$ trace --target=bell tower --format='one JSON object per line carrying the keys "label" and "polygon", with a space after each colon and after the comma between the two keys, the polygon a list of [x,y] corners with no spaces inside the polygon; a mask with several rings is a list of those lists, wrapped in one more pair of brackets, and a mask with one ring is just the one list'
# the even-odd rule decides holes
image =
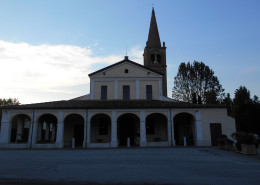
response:
{"label": "bell tower", "polygon": [[165,42],[163,42],[163,47],[161,47],[161,43],[158,29],[155,14],[154,7],[152,10],[152,14],[151,19],[148,40],[146,43],[146,48],[145,46],[143,57],[144,55],[144,66],[148,67],[163,74],[163,80],[162,84],[163,92],[163,96],[167,96],[167,74],[166,55],[166,51]]}

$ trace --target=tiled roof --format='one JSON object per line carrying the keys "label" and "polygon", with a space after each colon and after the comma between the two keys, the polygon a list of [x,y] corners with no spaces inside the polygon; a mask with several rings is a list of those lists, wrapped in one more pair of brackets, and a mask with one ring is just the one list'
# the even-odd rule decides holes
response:
{"label": "tiled roof", "polygon": [[11,106],[1,107],[4,109],[134,109],[143,108],[147,109],[152,108],[225,108],[225,106],[223,105],[205,105],[193,104],[181,102],[171,102],[169,101],[151,100],[100,100],[71,100],[67,101],[58,101],[42,103],[31,104],[27,104]]}
{"label": "tiled roof", "polygon": [[154,70],[142,65],[132,61],[128,59],[127,55],[124,60],[121,61],[106,67],[101,69],[89,74],[89,77],[99,73],[106,70],[121,64],[127,62],[134,65],[142,68],[153,72],[158,74],[164,76],[163,73],[161,73],[157,71]]}

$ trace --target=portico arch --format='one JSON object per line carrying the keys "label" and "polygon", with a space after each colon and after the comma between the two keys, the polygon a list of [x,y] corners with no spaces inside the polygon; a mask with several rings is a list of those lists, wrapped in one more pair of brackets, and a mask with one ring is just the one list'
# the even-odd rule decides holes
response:
{"label": "portico arch", "polygon": [[56,139],[57,131],[57,120],[56,116],[55,116],[51,114],[44,114],[40,116],[38,120],[37,138],[37,143],[55,143]]}
{"label": "portico arch", "polygon": [[188,113],[178,113],[174,118],[174,135],[175,141],[177,146],[184,146],[184,138],[185,136],[187,146],[192,146],[194,145],[195,137],[195,120],[194,116]]}
{"label": "portico arch", "polygon": [[90,141],[92,143],[109,143],[111,139],[111,119],[108,115],[101,113],[94,115],[91,119],[91,124]]}
{"label": "portico arch", "polygon": [[130,146],[140,146],[140,121],[139,117],[134,114],[130,113],[125,113],[127,114],[122,114],[122,115],[118,117],[117,121],[118,129],[118,140],[119,146],[127,146],[127,139],[130,138]]}
{"label": "portico arch", "polygon": [[167,117],[164,115],[160,113],[153,113],[146,117],[146,132],[147,142],[159,142],[166,141],[168,140],[167,123]]}
{"label": "portico arch", "polygon": [[78,147],[83,147],[84,135],[84,119],[81,115],[77,114],[71,114],[67,116],[66,117],[64,120],[64,147],[71,147],[72,145],[72,140],[74,137],[75,141],[75,146]]}
{"label": "portico arch", "polygon": [[31,124],[31,119],[28,115],[24,114],[18,114],[13,117],[11,121],[11,131],[10,142],[13,143],[26,143],[28,142],[30,126]]}

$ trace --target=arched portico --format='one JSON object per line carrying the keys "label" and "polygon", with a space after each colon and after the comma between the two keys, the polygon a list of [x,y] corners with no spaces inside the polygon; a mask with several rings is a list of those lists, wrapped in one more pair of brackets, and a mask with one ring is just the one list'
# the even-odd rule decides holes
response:
{"label": "arched portico", "polygon": [[64,147],[72,147],[72,140],[74,137],[75,141],[75,146],[78,147],[83,147],[84,135],[84,119],[81,115],[77,114],[71,114],[67,116],[66,117],[64,120]]}
{"label": "arched portico", "polygon": [[11,121],[11,128],[10,143],[27,143],[29,138],[30,131],[31,119],[28,115],[24,114],[17,114],[19,115],[15,115]]}
{"label": "arched portico", "polygon": [[178,113],[174,118],[174,135],[175,141],[177,146],[184,146],[185,144],[185,138],[186,140],[186,145],[189,146],[193,146],[195,142],[195,120],[194,116],[188,113]]}
{"label": "arched portico", "polygon": [[[110,143],[111,139],[111,119],[108,115],[100,113],[95,115],[91,118],[91,123],[90,138],[90,142],[93,143]],[[100,147],[102,147],[101,145]]]}
{"label": "arched portico", "polygon": [[126,113],[118,117],[117,121],[118,135],[118,145],[121,146],[127,146],[127,141],[129,137],[130,140],[130,146],[140,146],[140,121],[139,117],[134,114],[130,113]]}
{"label": "arched portico", "polygon": [[57,120],[56,116],[55,116],[51,114],[44,114],[40,116],[38,120],[37,140],[37,143],[55,143],[56,139],[57,131]]}
{"label": "arched portico", "polygon": [[148,115],[146,118],[146,134],[147,142],[161,142],[168,141],[167,121],[167,117],[164,115],[160,113],[155,113]]}

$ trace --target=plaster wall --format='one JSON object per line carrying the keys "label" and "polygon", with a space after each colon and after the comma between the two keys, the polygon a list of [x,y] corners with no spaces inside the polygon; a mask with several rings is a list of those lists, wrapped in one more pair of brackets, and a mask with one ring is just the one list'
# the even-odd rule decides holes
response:
{"label": "plaster wall", "polygon": [[129,80],[125,81],[119,81],[118,84],[118,99],[121,99],[122,101],[123,97],[123,86],[126,85],[130,86],[130,99],[136,99],[136,82],[133,80]]}
{"label": "plaster wall", "polygon": [[94,99],[97,100],[101,100],[101,86],[107,86],[107,99],[109,100],[114,99],[114,81],[96,81],[94,85]]}
{"label": "plaster wall", "polygon": [[159,80],[141,80],[140,83],[140,99],[146,99],[146,85],[152,85],[152,99],[154,99],[158,100],[159,98]]}
{"label": "plaster wall", "polygon": [[201,112],[202,128],[203,139],[205,143],[204,144],[208,146],[211,146],[211,140],[210,123],[221,123],[222,129],[222,134],[226,134],[228,138],[231,138],[231,134],[234,132],[236,132],[235,119],[227,115],[227,112],[225,108],[220,109],[213,109],[207,108],[209,109],[200,109]]}

